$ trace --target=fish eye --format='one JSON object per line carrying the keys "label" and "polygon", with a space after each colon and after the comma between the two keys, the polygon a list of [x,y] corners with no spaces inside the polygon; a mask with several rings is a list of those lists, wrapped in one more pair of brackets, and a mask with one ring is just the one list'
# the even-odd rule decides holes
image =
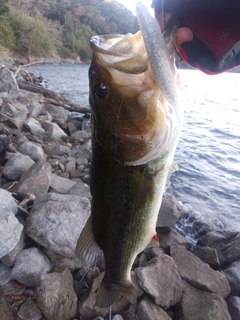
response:
{"label": "fish eye", "polygon": [[101,99],[104,99],[108,94],[108,90],[107,86],[103,83],[101,82],[97,82],[99,83],[96,83],[94,88],[94,92],[96,96],[97,97]]}

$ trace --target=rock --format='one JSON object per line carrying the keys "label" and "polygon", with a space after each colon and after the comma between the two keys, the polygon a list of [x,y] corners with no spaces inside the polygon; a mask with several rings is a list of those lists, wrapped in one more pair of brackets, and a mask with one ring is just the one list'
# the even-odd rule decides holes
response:
{"label": "rock", "polygon": [[76,161],[77,166],[83,165],[86,166],[88,165],[88,160],[85,158],[78,157]]}
{"label": "rock", "polygon": [[91,198],[90,189],[88,185],[86,183],[82,182],[77,182],[72,188],[68,190],[68,194],[73,195],[75,195],[89,198],[89,199]]}
{"label": "rock", "polygon": [[199,245],[204,247],[208,246],[216,249],[217,250],[219,259],[221,266],[225,266],[240,259],[240,232],[233,231],[224,229],[220,229],[220,230],[213,231],[208,233],[201,238],[198,242]]}
{"label": "rock", "polygon": [[82,197],[70,195],[65,195],[53,193],[49,193],[44,195],[38,195],[35,200],[30,214],[26,221],[26,233],[38,243],[48,248],[61,255],[68,257],[74,257],[76,245],[80,234],[90,214],[90,203],[88,199]]}
{"label": "rock", "polygon": [[7,254],[1,258],[1,262],[5,265],[10,267],[14,265],[16,258],[16,257],[20,251],[24,248],[25,244],[25,234],[23,231],[22,233],[19,240],[14,248]]}
{"label": "rock", "polygon": [[28,110],[28,116],[34,118],[36,118],[41,114],[42,110],[42,104],[41,104],[34,100],[30,100],[30,101],[26,106]]}
{"label": "rock", "polygon": [[42,127],[39,121],[31,117],[29,117],[25,122],[25,126],[31,134],[32,134],[38,137],[43,139],[45,135],[45,131]]}
{"label": "rock", "polygon": [[11,268],[8,267],[0,263],[0,287],[3,286],[8,283],[11,279]]}
{"label": "rock", "polygon": [[0,135],[0,166],[3,166],[5,164],[5,160],[6,152],[16,153],[16,151],[10,147],[10,140],[7,136],[3,135]]}
{"label": "rock", "polygon": [[201,291],[193,287],[192,287],[185,283],[185,288],[183,293],[183,297],[177,308],[175,315],[176,319],[187,320],[231,320],[230,314],[229,314],[226,303],[222,297],[216,294],[210,293],[205,291]]}
{"label": "rock", "polygon": [[233,320],[239,320],[240,318],[240,297],[234,296],[229,296],[226,301],[228,306],[229,314],[230,312],[231,318]]}
{"label": "rock", "polygon": [[13,315],[12,309],[5,299],[0,292],[0,319],[3,320],[13,320],[16,318]]}
{"label": "rock", "polygon": [[27,141],[23,143],[22,143],[19,148],[18,151],[23,154],[28,156],[35,161],[42,160],[44,160],[45,156],[42,148],[40,144],[33,142]]}
{"label": "rock", "polygon": [[240,297],[240,262],[235,262],[231,264],[230,264],[227,269],[223,270],[222,272],[225,276],[229,282],[231,289],[231,295]]}
{"label": "rock", "polygon": [[[94,279],[92,287],[88,297],[83,303],[79,305],[79,310],[80,316],[82,320],[91,320],[95,317],[100,316],[104,318],[108,315],[109,309],[110,308],[99,308],[96,304],[96,300],[97,290],[100,286],[104,273],[101,273],[98,277]],[[120,314],[129,307],[130,303],[124,298],[122,298],[117,301],[111,306],[112,314],[120,313],[118,314]]]}
{"label": "rock", "polygon": [[74,170],[76,169],[76,159],[75,159],[72,161],[67,162],[66,167],[66,172],[70,172],[69,173]]}
{"label": "rock", "polygon": [[29,156],[25,156],[20,153],[16,153],[18,154],[14,154],[7,162],[4,167],[3,174],[4,176],[10,180],[16,180],[20,179],[24,171],[28,170],[34,163],[34,162]]}
{"label": "rock", "polygon": [[0,121],[0,122],[4,122],[8,124],[11,128],[19,129],[22,130],[24,122],[27,118],[28,109],[22,104],[16,101],[15,100],[14,104],[9,102],[3,104],[1,108]]}
{"label": "rock", "polygon": [[11,276],[13,280],[16,280],[26,286],[31,287],[35,286],[40,275],[46,274],[46,273],[50,272],[51,268],[52,268],[50,263],[47,257],[37,248],[33,247],[34,248],[25,249],[20,252],[17,257],[14,267],[13,267]]}
{"label": "rock", "polygon": [[10,193],[0,188],[0,197],[1,201],[0,212],[0,219],[1,223],[0,224],[0,259],[7,254],[15,247],[19,240],[23,229],[23,226],[14,215],[17,213],[17,206],[12,197]]}
{"label": "rock", "polygon": [[180,213],[177,207],[177,199],[173,196],[165,196],[167,195],[163,196],[162,203],[159,212],[156,226],[159,227],[172,227],[178,220],[180,216]]}
{"label": "rock", "polygon": [[170,228],[170,231],[166,233],[165,230],[165,228],[161,228],[157,227],[156,229],[159,240],[160,247],[167,252],[171,246],[181,245],[185,247],[189,250],[191,249],[192,245],[191,241],[186,238],[186,237],[182,235],[174,228]]}
{"label": "rock", "polygon": [[149,299],[145,298],[140,302],[137,311],[138,320],[171,320],[171,319],[164,310],[160,307],[151,302]]}
{"label": "rock", "polygon": [[82,174],[82,172],[76,169],[74,171],[73,169],[70,173],[71,180],[72,179],[77,179],[81,178]]}
{"label": "rock", "polygon": [[77,297],[75,292],[73,288],[73,279],[71,273],[67,268],[61,273],[54,273],[42,275],[39,279],[37,284],[36,291],[36,301],[42,312],[47,319],[56,320],[69,320],[73,319],[76,315],[77,311]]}
{"label": "rock", "polygon": [[52,117],[52,121],[57,123],[58,124],[64,124],[69,121],[70,117],[70,112],[62,107],[61,106],[57,106],[50,104],[46,103],[44,106],[43,111],[50,113]]}
{"label": "rock", "polygon": [[194,254],[204,262],[210,265],[210,267],[214,269],[218,269],[220,267],[220,263],[218,257],[217,250],[213,248],[207,247],[196,247],[193,252]]}
{"label": "rock", "polygon": [[136,274],[140,285],[154,300],[156,304],[161,306],[166,309],[174,305],[179,302],[182,296],[183,286],[181,278],[178,273],[176,266],[172,258],[164,254],[160,254],[146,263],[144,267],[141,267],[134,270]]}
{"label": "rock", "polygon": [[13,192],[17,192],[25,196],[29,193],[36,195],[47,192],[49,188],[51,179],[51,165],[47,162],[43,160],[42,160],[33,164],[28,170],[24,172],[20,180],[17,185],[13,187]]}
{"label": "rock", "polygon": [[170,247],[170,254],[177,266],[178,271],[183,280],[184,280],[192,286],[201,290],[215,293],[225,298],[229,295],[230,291],[230,287],[228,282],[225,276],[218,271],[214,271],[209,265],[203,262],[191,252],[187,251],[185,247],[182,246]]}
{"label": "rock", "polygon": [[0,221],[3,221],[1,220],[6,219],[7,215],[8,212],[12,212],[15,216],[17,214],[18,210],[17,204],[12,196],[13,195],[9,192],[5,190],[0,188],[0,197],[1,201],[0,212]]}
{"label": "rock", "polygon": [[113,316],[112,319],[113,320],[123,320],[122,316],[118,314],[117,314]]}
{"label": "rock", "polygon": [[32,300],[28,300],[22,304],[19,309],[17,313],[18,319],[25,320],[41,320],[43,316],[42,313],[35,302]]}
{"label": "rock", "polygon": [[66,134],[58,125],[58,124],[47,121],[46,121],[42,123],[42,126],[46,131],[45,135],[44,140],[49,141],[58,141],[61,139],[68,136]]}
{"label": "rock", "polygon": [[55,252],[48,248],[44,248],[44,252],[50,261],[52,266],[54,267],[61,268],[65,269],[66,268],[72,271],[76,269],[75,257],[67,257],[59,254]]}
{"label": "rock", "polygon": [[58,155],[62,156],[67,154],[71,151],[69,147],[58,144],[57,143],[51,142],[50,146],[44,148],[44,152],[50,156],[53,155]]}
{"label": "rock", "polygon": [[55,191],[56,192],[65,194],[69,192],[76,184],[76,182],[70,180],[59,176],[54,174],[51,174],[51,178],[50,185]]}
{"label": "rock", "polygon": [[68,155],[71,156],[81,158],[86,158],[87,160],[91,160],[92,155],[89,149],[86,145],[86,144],[79,146],[79,148],[74,148],[70,151]]}
{"label": "rock", "polygon": [[83,131],[78,131],[74,133],[70,136],[70,140],[71,142],[82,141],[89,139],[89,136],[87,132]]}
{"label": "rock", "polygon": [[14,100],[19,96],[20,92],[20,91],[15,78],[13,74],[9,69],[5,67],[1,67],[0,70],[0,96],[1,98],[4,97]]}

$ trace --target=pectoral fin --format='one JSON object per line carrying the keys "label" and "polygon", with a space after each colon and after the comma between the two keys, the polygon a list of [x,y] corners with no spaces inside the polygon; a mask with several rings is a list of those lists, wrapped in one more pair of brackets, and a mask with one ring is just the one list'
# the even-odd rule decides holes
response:
{"label": "pectoral fin", "polygon": [[101,255],[102,251],[101,250],[97,244],[94,238],[92,230],[92,221],[90,216],[89,218],[81,233],[77,243],[76,252],[75,258],[78,263],[79,261],[81,265],[91,268],[95,266],[97,264],[98,260]]}

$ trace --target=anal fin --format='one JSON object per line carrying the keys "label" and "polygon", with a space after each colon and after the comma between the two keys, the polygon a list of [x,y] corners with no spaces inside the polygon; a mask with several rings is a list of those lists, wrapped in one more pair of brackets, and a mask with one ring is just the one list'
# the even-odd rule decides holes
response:
{"label": "anal fin", "polygon": [[94,237],[92,229],[92,221],[90,216],[89,218],[81,233],[77,243],[76,250],[75,258],[76,262],[81,264],[82,265],[87,267],[92,268],[96,265],[102,252],[95,240]]}

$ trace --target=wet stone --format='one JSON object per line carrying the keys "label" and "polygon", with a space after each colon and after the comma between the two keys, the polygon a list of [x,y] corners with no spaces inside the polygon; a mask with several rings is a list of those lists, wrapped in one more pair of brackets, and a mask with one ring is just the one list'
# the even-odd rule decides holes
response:
{"label": "wet stone", "polygon": [[228,306],[229,314],[230,312],[231,318],[233,320],[239,320],[240,318],[240,297],[234,296],[229,296],[226,301]]}
{"label": "wet stone", "polygon": [[225,275],[225,276],[229,282],[231,289],[231,295],[240,297],[240,262],[234,262],[221,272]]}

